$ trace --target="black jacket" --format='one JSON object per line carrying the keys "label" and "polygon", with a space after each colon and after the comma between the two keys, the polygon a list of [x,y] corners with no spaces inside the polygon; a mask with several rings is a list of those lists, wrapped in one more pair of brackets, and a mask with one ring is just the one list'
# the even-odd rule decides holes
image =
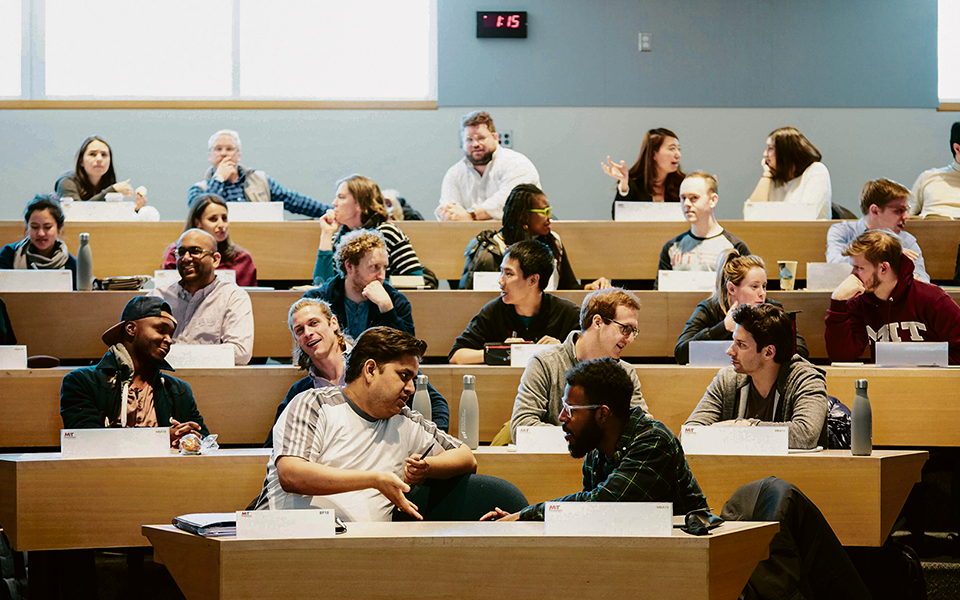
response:
{"label": "black jacket", "polygon": [[[118,367],[114,353],[108,351],[96,366],[82,367],[67,374],[62,381],[60,400],[60,411],[65,429],[91,429],[117,426],[121,405],[121,387],[114,382]],[[194,421],[199,425],[204,437],[209,433],[199,412],[190,387],[186,382],[161,373],[160,369],[173,370],[166,361],[162,361],[150,382],[153,388],[155,410],[159,427],[169,426],[171,417],[180,422]]]}
{"label": "black jacket", "polygon": [[456,340],[448,356],[448,361],[459,348],[482,350],[486,342],[501,342],[510,337],[518,337],[528,341],[536,342],[546,334],[562,341],[570,332],[579,328],[580,309],[575,303],[543,292],[540,310],[527,327],[521,322],[513,306],[505,304],[499,297],[487,303],[470,322],[465,330]]}
{"label": "black jacket", "polygon": [[1,298],[0,301],[0,344],[5,345],[16,345],[17,341],[6,307]]}
{"label": "black jacket", "polygon": [[[385,313],[380,313],[378,308],[371,303],[366,329],[377,326],[388,326],[415,336],[415,330],[410,303],[404,295],[387,283],[383,284],[394,306],[393,309]],[[347,324],[345,304],[346,297],[345,290],[345,280],[342,274],[338,273],[321,287],[307,291],[303,297],[320,299],[329,303],[334,314],[340,323],[341,331],[347,333]]]}
{"label": "black jacket", "polygon": [[[474,272],[495,272],[500,270],[504,252],[507,246],[500,232],[492,230],[484,230],[469,242],[464,254],[465,262],[458,289],[465,290],[473,290]],[[541,236],[537,238],[551,248],[557,263],[558,278],[557,289],[566,290],[582,289],[579,282],[575,275],[559,236],[552,231],[549,236]]]}
{"label": "black jacket", "polygon": [[[675,357],[678,364],[689,364],[689,342],[694,341],[715,341],[732,340],[732,333],[726,330],[724,323],[726,314],[715,297],[711,297],[697,305],[692,315],[685,325],[684,329],[679,338],[675,348]],[[805,359],[809,359],[809,353],[804,340],[798,331],[796,342],[796,353]],[[764,303],[782,308],[781,303],[767,298]]]}

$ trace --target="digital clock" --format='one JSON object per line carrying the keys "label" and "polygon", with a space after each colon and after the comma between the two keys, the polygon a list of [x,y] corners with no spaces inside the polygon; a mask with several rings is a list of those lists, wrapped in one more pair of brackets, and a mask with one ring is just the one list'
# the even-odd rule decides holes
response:
{"label": "digital clock", "polygon": [[527,38],[527,11],[485,12],[477,11],[477,38]]}

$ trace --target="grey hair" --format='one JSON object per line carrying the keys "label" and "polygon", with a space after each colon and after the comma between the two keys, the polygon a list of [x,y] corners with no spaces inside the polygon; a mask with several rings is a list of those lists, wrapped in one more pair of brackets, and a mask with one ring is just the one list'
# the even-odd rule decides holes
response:
{"label": "grey hair", "polygon": [[222,129],[213,134],[208,140],[208,152],[212,152],[218,138],[222,135],[229,135],[237,146],[237,150],[241,152],[241,141],[239,135],[236,131],[227,129]]}

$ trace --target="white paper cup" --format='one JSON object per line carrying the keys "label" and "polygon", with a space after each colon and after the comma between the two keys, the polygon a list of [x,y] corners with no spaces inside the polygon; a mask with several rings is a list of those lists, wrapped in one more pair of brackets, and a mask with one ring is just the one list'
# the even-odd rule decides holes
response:
{"label": "white paper cup", "polygon": [[778,265],[780,281],[780,289],[787,291],[794,290],[795,279],[798,265],[797,261],[777,261]]}

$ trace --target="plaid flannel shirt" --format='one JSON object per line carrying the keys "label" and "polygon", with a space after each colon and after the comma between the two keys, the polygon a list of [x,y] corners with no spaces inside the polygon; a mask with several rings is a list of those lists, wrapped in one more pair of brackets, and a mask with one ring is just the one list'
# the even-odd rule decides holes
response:
{"label": "plaid flannel shirt", "polygon": [[[278,183],[269,176],[267,176],[271,201],[283,201],[284,209],[292,213],[318,218],[324,215],[327,210],[332,210],[333,206],[318,201],[310,197],[288,189]],[[220,195],[226,202],[247,202],[244,192],[244,184],[246,180],[246,171],[243,167],[238,165],[239,178],[236,182],[221,182],[212,177],[207,182],[207,187],[205,191],[198,185],[192,186],[188,193],[188,203],[192,203],[194,199],[203,193],[212,193]]]}

